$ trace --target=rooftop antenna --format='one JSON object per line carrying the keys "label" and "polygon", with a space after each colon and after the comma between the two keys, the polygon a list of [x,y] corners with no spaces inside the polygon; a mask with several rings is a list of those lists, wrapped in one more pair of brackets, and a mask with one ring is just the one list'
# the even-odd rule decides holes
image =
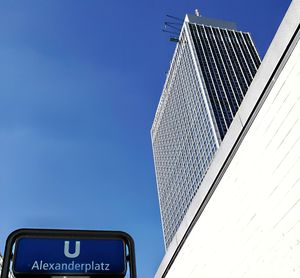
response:
{"label": "rooftop antenna", "polygon": [[164,24],[164,29],[161,30],[172,35],[174,35],[169,37],[169,41],[174,42],[179,42],[179,38],[181,27],[183,23],[183,19],[179,18],[175,16],[170,15],[166,15],[167,18],[172,20],[168,21],[165,21]]}
{"label": "rooftop antenna", "polygon": [[180,24],[183,23],[183,19],[181,18],[170,15],[167,15],[165,16],[173,19],[180,23]]}

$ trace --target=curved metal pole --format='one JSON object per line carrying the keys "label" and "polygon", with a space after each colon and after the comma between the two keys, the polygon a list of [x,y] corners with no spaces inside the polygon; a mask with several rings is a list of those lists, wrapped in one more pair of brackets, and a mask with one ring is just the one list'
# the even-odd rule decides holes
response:
{"label": "curved metal pole", "polygon": [[12,250],[14,243],[18,237],[19,237],[23,234],[23,230],[21,229],[13,232],[9,235],[6,241],[5,249],[4,253],[2,269],[1,274],[1,278],[8,278],[10,265],[10,262],[12,258]]}

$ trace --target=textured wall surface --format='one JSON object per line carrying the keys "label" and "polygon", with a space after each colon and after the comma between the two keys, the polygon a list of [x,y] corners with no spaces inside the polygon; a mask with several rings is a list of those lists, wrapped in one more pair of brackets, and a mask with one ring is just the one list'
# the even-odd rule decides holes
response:
{"label": "textured wall surface", "polygon": [[226,277],[231,278],[252,277],[300,277],[300,146],[300,92],[299,88],[300,72],[300,43],[298,42],[287,62],[277,78],[268,96],[235,155],[217,188],[196,224],[182,247],[166,277],[170,278],[179,277]]}

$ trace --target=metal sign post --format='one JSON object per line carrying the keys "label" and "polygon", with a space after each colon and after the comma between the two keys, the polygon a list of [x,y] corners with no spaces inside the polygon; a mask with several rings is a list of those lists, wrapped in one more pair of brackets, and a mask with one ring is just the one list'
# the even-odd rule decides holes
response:
{"label": "metal sign post", "polygon": [[124,278],[127,272],[127,267],[129,264],[130,278],[136,278],[136,269],[135,260],[134,241],[127,233],[115,231],[90,231],[68,230],[36,229],[20,229],[10,234],[6,242],[1,278],[8,278],[10,269],[16,278],[44,277],[63,276],[65,277],[72,276]]}

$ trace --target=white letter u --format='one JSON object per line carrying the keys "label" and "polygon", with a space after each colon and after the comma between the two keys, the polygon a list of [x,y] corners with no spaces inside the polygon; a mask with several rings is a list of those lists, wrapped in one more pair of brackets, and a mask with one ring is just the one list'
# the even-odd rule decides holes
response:
{"label": "white letter u", "polygon": [[64,255],[69,258],[75,258],[79,256],[80,252],[80,241],[76,241],[75,244],[75,251],[74,253],[70,253],[69,250],[69,241],[65,241],[64,248]]}

